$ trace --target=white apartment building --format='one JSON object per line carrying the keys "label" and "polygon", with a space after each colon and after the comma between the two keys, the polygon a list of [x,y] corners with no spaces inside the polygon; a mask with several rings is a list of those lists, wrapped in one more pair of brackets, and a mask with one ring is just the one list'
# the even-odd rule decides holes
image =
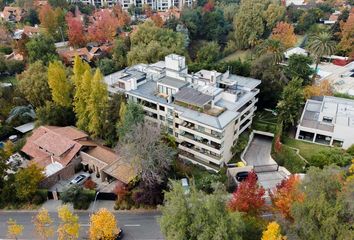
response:
{"label": "white apartment building", "polygon": [[297,126],[296,139],[298,139],[315,143],[333,146],[338,146],[346,149],[354,143],[354,100],[328,96],[316,97],[307,101],[302,114],[299,125]]}
{"label": "white apartment building", "polygon": [[188,68],[185,62],[185,57],[173,54],[165,56],[165,60],[152,64],[139,64],[109,75],[105,77],[105,81],[111,94],[124,91],[129,100],[142,104],[147,119],[161,125],[165,126],[169,134],[174,136],[179,145],[179,157],[216,171],[233,157],[231,149],[238,139],[239,135],[251,125],[253,116],[256,109],[257,95],[260,91],[256,87],[260,84],[260,80],[233,75],[228,72],[222,73],[214,71],[202,70],[194,74],[188,74]]}
{"label": "white apartment building", "polygon": [[134,5],[137,7],[143,7],[145,4],[150,6],[152,10],[161,11],[165,11],[173,7],[176,7],[181,9],[185,6],[191,7],[193,3],[196,0],[69,0],[67,1],[76,2],[81,2],[85,4],[89,4],[97,6],[112,6],[117,3],[121,4],[122,8],[126,10],[132,5]]}

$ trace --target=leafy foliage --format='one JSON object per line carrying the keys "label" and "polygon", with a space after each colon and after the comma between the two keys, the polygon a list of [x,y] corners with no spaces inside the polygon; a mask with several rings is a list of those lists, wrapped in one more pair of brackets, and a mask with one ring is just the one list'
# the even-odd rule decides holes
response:
{"label": "leafy foliage", "polygon": [[97,213],[91,215],[89,233],[90,239],[102,239],[113,240],[118,232],[117,222],[114,215],[106,209],[105,208],[101,208]]}
{"label": "leafy foliage", "polygon": [[17,224],[16,220],[10,219],[9,219],[7,223],[8,224],[7,233],[10,238],[18,239],[16,238],[21,235],[22,235],[24,227],[23,225]]}
{"label": "leafy foliage", "polygon": [[262,240],[286,240],[287,238],[282,236],[281,234],[281,230],[279,224],[273,221],[268,224],[267,228],[263,233]]}
{"label": "leafy foliage", "polygon": [[75,125],[75,115],[72,109],[71,108],[63,107],[58,105],[53,102],[47,101],[44,106],[42,106],[36,109],[37,123],[35,124],[40,125],[44,125],[63,126],[68,126]]}
{"label": "leafy foliage", "polygon": [[272,31],[272,33],[270,37],[272,39],[280,41],[286,49],[287,49],[294,46],[295,45],[297,40],[296,35],[295,35],[293,26],[291,24],[284,22],[278,22],[276,26]]}
{"label": "leafy foliage", "polygon": [[30,40],[26,45],[30,62],[33,63],[41,59],[42,63],[42,64],[46,64],[56,59],[57,57],[56,49],[54,43],[54,39],[49,36],[41,34],[33,37]]}
{"label": "leafy foliage", "polygon": [[45,240],[53,236],[54,234],[53,220],[51,218],[49,214],[47,209],[43,208],[40,209],[40,210],[34,218],[33,221],[35,228],[35,229],[41,240]]}
{"label": "leafy foliage", "polygon": [[35,194],[37,192],[39,183],[44,179],[44,176],[42,172],[42,169],[38,167],[34,164],[31,165],[26,168],[22,169],[21,169],[16,173],[15,177],[15,181],[16,195],[20,200],[27,201],[31,200],[32,198]]}
{"label": "leafy foliage", "polygon": [[58,240],[74,240],[79,238],[79,230],[80,226],[79,223],[79,219],[77,215],[72,213],[69,209],[67,205],[64,205],[58,208],[58,216],[61,221],[60,225],[58,227],[58,231],[57,229],[58,235]]}
{"label": "leafy foliage", "polygon": [[48,72],[48,83],[51,90],[53,102],[60,106],[65,107],[69,107],[71,106],[72,98],[72,91],[73,87],[71,82],[70,79],[68,79],[66,70],[64,66],[61,62],[57,61],[56,61],[49,63]]}
{"label": "leafy foliage", "polygon": [[90,205],[91,201],[93,201],[95,196],[95,192],[90,190],[86,190],[79,186],[70,186],[70,187],[64,190],[61,194],[61,200],[65,203],[73,203],[74,209],[88,209]]}
{"label": "leafy foliage", "polygon": [[311,85],[310,75],[314,74],[314,70],[309,66],[313,63],[312,58],[298,54],[294,54],[290,56],[288,60],[288,64],[285,68],[285,73],[287,77],[291,79],[295,78],[299,78],[303,79],[303,85]]}
{"label": "leafy foliage", "polygon": [[350,162],[353,156],[340,149],[336,148],[330,148],[326,150],[323,150],[312,156],[310,160],[311,164],[312,165],[317,167],[322,168],[327,165],[335,164],[342,167],[347,166]]}

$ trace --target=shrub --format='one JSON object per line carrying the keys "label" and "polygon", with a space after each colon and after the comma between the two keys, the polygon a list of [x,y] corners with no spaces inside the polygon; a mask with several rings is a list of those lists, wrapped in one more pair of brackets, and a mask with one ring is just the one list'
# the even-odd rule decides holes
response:
{"label": "shrub", "polygon": [[350,146],[346,151],[346,152],[352,156],[354,156],[354,144]]}
{"label": "shrub", "polygon": [[349,154],[341,149],[335,148],[328,148],[330,149],[323,150],[313,155],[310,160],[311,165],[322,168],[327,165],[335,164],[342,167],[349,165],[351,161],[352,157],[353,156]]}
{"label": "shrub", "polygon": [[278,165],[283,166],[292,173],[300,173],[305,171],[306,163],[296,154],[295,150],[292,149],[285,145],[282,145],[281,149],[282,150],[278,152],[274,152],[272,155],[273,159],[277,162]]}
{"label": "shrub", "polygon": [[95,196],[95,191],[91,190],[86,190],[79,186],[71,186],[63,191],[61,194],[61,200],[65,203],[72,203],[75,210],[76,209],[88,209],[90,205],[90,203],[94,200]]}
{"label": "shrub", "polygon": [[38,205],[42,204],[43,203],[47,200],[48,192],[48,190],[46,189],[38,189],[36,192],[36,193],[31,201],[33,204]]}
{"label": "shrub", "polygon": [[97,184],[93,181],[90,179],[88,179],[84,184],[84,188],[91,190],[94,190],[96,188]]}

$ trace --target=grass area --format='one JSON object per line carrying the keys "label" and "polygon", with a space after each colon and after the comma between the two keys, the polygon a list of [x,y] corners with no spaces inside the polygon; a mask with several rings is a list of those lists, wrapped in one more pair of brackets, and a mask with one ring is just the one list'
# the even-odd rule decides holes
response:
{"label": "grass area", "polygon": [[237,50],[237,51],[227,56],[220,60],[220,62],[225,61],[234,61],[240,59],[243,61],[247,60],[247,59],[251,54],[251,50]]}
{"label": "grass area", "polygon": [[17,84],[17,80],[15,75],[11,76],[6,76],[0,77],[0,82],[9,83],[7,82],[14,84],[12,85],[16,85]]}
{"label": "grass area", "polygon": [[283,166],[289,171],[292,173],[301,173],[305,172],[306,164],[306,162],[304,161],[297,155],[295,150],[290,148],[286,145],[282,145],[282,148],[280,152],[272,154],[273,159],[281,166]]}
{"label": "grass area", "polygon": [[300,150],[300,155],[303,157],[308,161],[310,161],[311,157],[321,151],[330,148],[327,146],[321,145],[303,141],[294,139],[292,138],[284,138],[283,140],[283,144],[284,144],[291,147],[296,148]]}
{"label": "grass area", "polygon": [[270,112],[266,111],[260,111],[262,112],[257,112],[255,118],[254,117],[252,128],[255,130],[263,131],[268,132],[275,133],[277,125],[277,117]]}

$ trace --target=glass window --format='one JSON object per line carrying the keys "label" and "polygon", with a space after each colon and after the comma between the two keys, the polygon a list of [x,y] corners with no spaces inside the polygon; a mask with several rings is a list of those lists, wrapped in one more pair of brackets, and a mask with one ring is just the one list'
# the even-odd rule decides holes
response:
{"label": "glass window", "polygon": [[159,105],[159,110],[161,111],[165,111],[165,107],[161,105]]}

